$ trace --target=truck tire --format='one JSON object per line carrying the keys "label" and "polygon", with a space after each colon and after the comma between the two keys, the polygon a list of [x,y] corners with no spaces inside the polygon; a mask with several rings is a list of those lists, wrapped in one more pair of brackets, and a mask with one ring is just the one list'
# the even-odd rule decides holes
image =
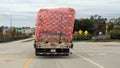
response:
{"label": "truck tire", "polygon": [[64,54],[66,55],[62,55],[65,56],[69,56],[69,54]]}
{"label": "truck tire", "polygon": [[38,56],[39,56],[39,53],[38,55],[35,48],[35,55]]}
{"label": "truck tire", "polygon": [[34,48],[36,48],[36,41],[34,41]]}
{"label": "truck tire", "polygon": [[36,48],[36,44],[34,42],[34,48]]}
{"label": "truck tire", "polygon": [[73,49],[73,43],[71,43],[71,49]]}
{"label": "truck tire", "polygon": [[40,56],[36,53],[35,54],[36,56]]}

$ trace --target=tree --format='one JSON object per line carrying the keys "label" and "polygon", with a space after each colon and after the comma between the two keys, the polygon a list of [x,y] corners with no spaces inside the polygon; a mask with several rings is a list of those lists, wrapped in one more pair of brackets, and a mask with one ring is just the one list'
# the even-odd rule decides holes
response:
{"label": "tree", "polygon": [[0,42],[3,41],[3,29],[4,28],[0,27]]}
{"label": "tree", "polygon": [[76,19],[75,20],[74,28],[74,32],[77,31],[82,30],[83,31],[88,30],[89,33],[93,33],[94,31],[94,24],[92,22],[91,23],[89,19],[78,19],[80,20]]}
{"label": "tree", "polygon": [[92,34],[96,34],[96,36],[99,32],[103,32],[103,34],[105,34],[106,20],[108,19],[104,18],[103,18],[99,15],[93,15],[95,16],[91,16],[90,19],[86,18],[87,19],[80,18],[82,19],[75,19],[74,28],[74,32],[77,31],[79,31],[81,29],[83,31],[88,30],[88,32]]}
{"label": "tree", "polygon": [[120,17],[116,19],[115,25],[120,26]]}
{"label": "tree", "polygon": [[72,32],[79,31],[80,27],[80,24],[78,19],[75,19],[74,27],[74,31]]}
{"label": "tree", "polygon": [[105,23],[107,19],[106,18],[102,18],[102,17],[98,15],[95,15],[90,17],[90,23],[91,21],[94,25],[95,34],[98,35],[99,32],[103,32],[104,35],[105,33],[105,26],[106,24]]}
{"label": "tree", "polygon": [[112,23],[113,23],[113,24],[115,28],[115,29],[120,30],[120,17],[118,18],[112,18],[108,21]]}
{"label": "tree", "polygon": [[112,18],[108,21],[114,23],[114,25],[119,26],[120,26],[120,17],[118,18]]}
{"label": "tree", "polygon": [[114,28],[114,24],[111,22],[109,22],[108,25],[108,31],[115,29]]}

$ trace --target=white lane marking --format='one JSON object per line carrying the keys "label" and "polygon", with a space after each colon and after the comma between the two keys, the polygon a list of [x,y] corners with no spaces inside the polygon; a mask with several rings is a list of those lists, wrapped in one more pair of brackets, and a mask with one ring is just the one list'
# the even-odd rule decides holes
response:
{"label": "white lane marking", "polygon": [[100,53],[102,54],[87,54],[90,56],[99,55],[103,56],[104,55],[108,55],[104,53]]}
{"label": "white lane marking", "polygon": [[77,51],[80,52],[96,52],[94,53],[99,52],[114,52],[112,51]]}
{"label": "white lane marking", "polygon": [[100,68],[106,68],[102,66],[89,59],[78,54],[75,54],[78,56],[82,58],[95,65],[99,67]]}

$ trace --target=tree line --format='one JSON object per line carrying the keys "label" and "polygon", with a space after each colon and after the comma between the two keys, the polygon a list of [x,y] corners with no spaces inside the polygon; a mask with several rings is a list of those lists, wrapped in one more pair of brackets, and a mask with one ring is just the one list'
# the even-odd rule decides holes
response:
{"label": "tree line", "polygon": [[114,27],[114,23],[110,21],[108,22],[107,23],[107,18],[104,18],[98,15],[93,15],[95,16],[91,16],[90,18],[82,19],[84,18],[76,19],[75,20],[74,27],[74,31],[73,32],[81,30],[84,31],[86,30],[91,34],[97,35],[99,32],[103,32],[104,35],[106,30],[106,25],[108,25],[108,31],[112,30]]}

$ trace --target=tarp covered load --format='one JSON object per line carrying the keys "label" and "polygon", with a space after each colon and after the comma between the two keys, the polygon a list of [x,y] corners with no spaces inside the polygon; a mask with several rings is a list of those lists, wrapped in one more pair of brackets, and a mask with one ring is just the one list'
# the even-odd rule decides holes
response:
{"label": "tarp covered load", "polygon": [[74,24],[74,17],[75,13],[74,9],[70,8],[58,8],[54,9],[42,9],[38,12],[37,17],[36,25],[35,38],[36,41],[47,41],[47,42],[51,41],[54,42],[52,41],[56,42],[55,41],[59,42],[62,41],[60,42],[65,41],[71,41],[72,39],[72,35]]}

